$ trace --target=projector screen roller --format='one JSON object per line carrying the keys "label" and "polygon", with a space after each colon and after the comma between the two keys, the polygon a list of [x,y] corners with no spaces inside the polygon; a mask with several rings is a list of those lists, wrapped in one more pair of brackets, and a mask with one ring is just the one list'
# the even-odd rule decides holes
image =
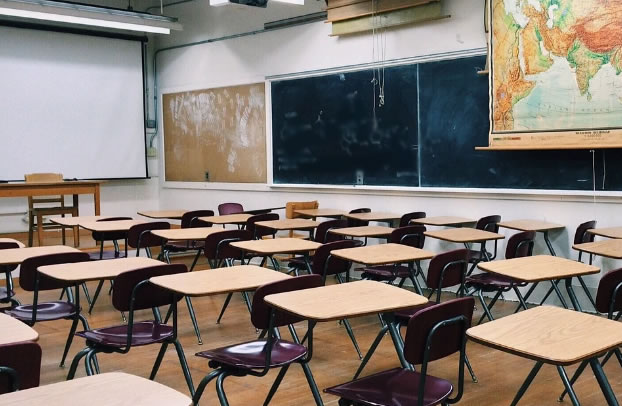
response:
{"label": "projector screen roller", "polygon": [[62,173],[65,178],[92,179],[141,178],[147,177],[145,145],[142,41],[138,41],[69,33],[0,26],[0,137],[2,144],[0,151],[0,180],[23,180],[26,173],[49,172]]}

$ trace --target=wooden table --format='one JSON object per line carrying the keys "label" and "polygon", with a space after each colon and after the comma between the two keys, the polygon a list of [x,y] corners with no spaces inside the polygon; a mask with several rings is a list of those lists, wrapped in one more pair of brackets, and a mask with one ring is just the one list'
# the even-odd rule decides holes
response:
{"label": "wooden table", "polygon": [[550,241],[548,237],[548,232],[552,230],[560,229],[564,229],[566,227],[563,225],[537,220],[514,220],[512,221],[506,221],[498,223],[499,228],[500,227],[522,231],[530,231],[539,232],[543,233],[544,240],[551,254],[551,255],[555,256],[556,254]]}
{"label": "wooden table", "polygon": [[0,238],[0,243],[14,243],[18,245],[20,247],[18,248],[23,248],[26,246],[20,241],[16,240],[12,238]]}
{"label": "wooden table", "polygon": [[[23,322],[3,313],[0,313],[0,345],[13,344],[28,341],[37,341],[39,337],[38,332]],[[3,404],[1,400],[0,399],[0,404]]]}
{"label": "wooden table", "polygon": [[[162,251],[168,262],[169,258],[169,253],[166,247],[166,241],[187,241],[188,243],[192,241],[204,240],[208,236],[212,234],[225,231],[223,228],[207,227],[196,227],[194,228],[184,228],[172,229],[154,230],[150,232],[159,237],[163,238]],[[197,250],[196,254],[189,271],[192,272],[203,250],[202,246],[194,247],[189,246],[188,250]]]}
{"label": "wooden table", "polygon": [[401,215],[393,213],[381,212],[375,212],[371,212],[363,213],[350,213],[344,214],[345,217],[357,220],[364,221],[368,221],[383,222],[392,223],[397,220],[401,219]]}
{"label": "wooden table", "polygon": [[437,216],[435,217],[427,217],[418,219],[414,219],[410,221],[410,223],[426,225],[438,226],[459,227],[466,225],[472,224],[478,221],[471,219],[462,217],[452,216]]}
{"label": "wooden table", "polygon": [[230,245],[243,250],[243,257],[248,253],[258,254],[258,256],[268,257],[272,261],[275,271],[279,269],[278,263],[273,259],[273,255],[278,254],[302,254],[309,273],[311,273],[311,266],[309,262],[309,253],[317,249],[321,244],[316,242],[298,238],[276,238],[272,239],[256,240],[231,242]]}
{"label": "wooden table", "polygon": [[78,208],[78,195],[83,194],[93,194],[95,216],[100,214],[100,186],[103,181],[64,181],[66,182],[8,183],[0,184],[0,198],[5,197],[23,197],[40,196],[63,195],[73,195],[73,206]]}
{"label": "wooden table", "polygon": [[555,365],[572,400],[573,405],[580,405],[563,367],[583,361],[591,366],[609,405],[618,405],[597,357],[622,345],[622,331],[619,322],[596,316],[550,306],[541,306],[468,329],[467,334],[470,339],[483,345],[536,361],[536,364],[516,395],[512,404],[516,405],[531,383],[543,364]]}
{"label": "wooden table", "polygon": [[303,217],[315,219],[319,217],[330,218],[340,218],[347,214],[345,211],[334,209],[321,209],[304,209],[294,210],[294,213]]}
{"label": "wooden table", "polygon": [[[392,243],[342,249],[332,251],[331,255],[354,262],[370,266],[393,264],[407,263],[412,280],[418,293],[422,295],[422,291],[417,280],[417,274],[422,273],[420,268],[419,261],[433,258],[434,253],[405,245]],[[349,271],[346,275],[346,281],[349,281]],[[417,273],[414,268],[415,264],[417,267]]]}
{"label": "wooden table", "polygon": [[60,382],[6,394],[0,396],[0,403],[4,406],[81,406],[87,404],[91,406],[124,406],[147,405],[187,406],[192,405],[191,399],[187,396],[162,384],[141,377],[119,372],[111,372]]}
{"label": "wooden table", "polygon": [[234,214],[215,216],[199,217],[200,221],[208,222],[214,224],[220,224],[224,225],[228,224],[245,225],[247,221],[252,215],[247,213],[238,213]]}
{"label": "wooden table", "polygon": [[390,227],[382,226],[361,226],[359,227],[351,227],[331,229],[330,228],[329,232],[339,235],[351,237],[356,237],[363,238],[361,237],[378,238],[388,238],[395,229]]}
{"label": "wooden table", "polygon": [[82,252],[74,247],[59,245],[54,246],[29,247],[21,248],[17,248],[0,250],[0,265],[19,265],[25,260],[32,257],[43,255],[62,253]]}
{"label": "wooden table", "polygon": [[398,328],[394,321],[393,313],[398,310],[425,304],[428,300],[423,296],[395,286],[375,281],[364,280],[359,281],[269,295],[264,298],[265,302],[277,309],[309,320],[309,330],[311,335],[315,323],[338,320],[380,313],[386,322],[386,326],[382,328],[370,350],[363,360],[357,374],[358,375],[371,356],[376,346],[388,330],[392,339],[402,366],[411,368],[404,357]]}
{"label": "wooden table", "polygon": [[575,309],[581,312],[581,307],[572,288],[572,278],[587,275],[600,273],[600,269],[598,267],[567,259],[548,255],[539,255],[510,259],[479,263],[478,267],[484,271],[512,278],[523,282],[534,283],[524,298],[519,293],[518,295],[522,305],[526,308],[525,300],[529,297],[538,282],[545,281],[550,281],[561,302],[567,307],[564,299],[555,282],[559,280],[564,280],[567,292]]}
{"label": "wooden table", "polygon": [[71,227],[80,226],[81,223],[89,223],[108,218],[111,216],[102,216],[96,215],[98,216],[87,216],[65,217],[54,217],[50,218],[50,221],[56,224],[61,225],[67,227]]}
{"label": "wooden table", "polygon": [[164,219],[181,220],[182,216],[189,210],[159,210],[155,211],[140,211],[136,214],[146,217],[156,219]]}
{"label": "wooden table", "polygon": [[622,259],[622,239],[612,239],[606,240],[577,244],[573,244],[572,248],[578,251],[585,252],[592,254],[615,259]]}
{"label": "wooden table", "polygon": [[[427,231],[423,233],[429,237],[445,241],[464,244],[465,248],[471,250],[470,243],[480,243],[480,254],[476,261],[489,261],[492,259],[489,252],[486,249],[486,242],[499,240],[505,238],[503,235],[483,230],[472,228],[452,228],[448,229],[445,229],[433,231]],[[468,271],[470,273],[475,265]]]}
{"label": "wooden table", "polygon": [[[130,257],[126,258],[119,258],[102,261],[91,261],[63,264],[47,265],[38,268],[39,272],[51,278],[72,283],[77,286],[83,282],[105,280],[112,280],[120,274],[126,272],[147,267],[159,265],[163,265],[163,262],[153,259],[145,257]],[[76,297],[80,293],[76,289]]]}
{"label": "wooden table", "polygon": [[134,225],[143,224],[147,222],[139,220],[115,220],[113,221],[103,221],[81,222],[80,221],[79,226],[87,230],[97,232],[127,231]]}
{"label": "wooden table", "polygon": [[266,221],[255,222],[256,226],[264,227],[272,230],[275,232],[279,231],[302,230],[308,230],[310,239],[313,239],[313,232],[315,228],[317,228],[320,223],[316,221],[307,219],[302,219],[299,218],[295,219],[285,219]]}
{"label": "wooden table", "polygon": [[622,227],[610,227],[608,228],[603,228],[591,229],[587,231],[589,233],[600,236],[615,239],[622,239]]}

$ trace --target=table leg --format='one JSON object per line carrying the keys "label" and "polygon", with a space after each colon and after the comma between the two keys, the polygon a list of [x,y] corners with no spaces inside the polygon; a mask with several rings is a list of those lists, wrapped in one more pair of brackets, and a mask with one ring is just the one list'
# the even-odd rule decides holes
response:
{"label": "table leg", "polygon": [[580,406],[580,403],[569,380],[564,368],[561,366],[557,366],[557,369],[560,376],[573,405],[574,406]]}
{"label": "table leg", "polygon": [[566,278],[565,281],[565,286],[571,301],[575,309],[576,310],[582,312],[582,309],[579,303],[572,287],[572,278]]}
{"label": "table leg", "polygon": [[556,254],[554,250],[551,242],[548,237],[548,231],[543,231],[543,234],[545,242],[551,254],[551,255],[556,256]]}
{"label": "table leg", "polygon": [[423,295],[422,289],[417,279],[417,276],[414,270],[414,263],[412,260],[408,265],[409,274],[411,275],[411,278],[413,282],[415,290],[416,290],[417,294],[422,295]]}
{"label": "table leg", "polygon": [[95,187],[95,190],[93,194],[94,198],[94,208],[95,214],[96,216],[100,215],[100,186],[98,183]]}
{"label": "table leg", "polygon": [[521,386],[518,392],[512,402],[510,406],[516,406],[526,391],[541,368],[543,364],[541,361],[538,361],[525,380]]}
{"label": "table leg", "polygon": [[308,274],[312,274],[312,270],[311,265],[309,259],[309,252],[305,252],[303,255],[303,259],[308,272]]}
{"label": "table leg", "polygon": [[393,313],[384,313],[383,317],[387,326],[395,348],[402,367],[406,369],[413,370],[412,366],[405,358],[403,352],[403,346],[402,341],[399,330],[399,326],[396,324],[395,317]]}
{"label": "table leg", "polygon": [[600,364],[597,358],[592,358],[589,362],[604,395],[606,399],[609,406],[618,406],[619,404],[612,389]]}

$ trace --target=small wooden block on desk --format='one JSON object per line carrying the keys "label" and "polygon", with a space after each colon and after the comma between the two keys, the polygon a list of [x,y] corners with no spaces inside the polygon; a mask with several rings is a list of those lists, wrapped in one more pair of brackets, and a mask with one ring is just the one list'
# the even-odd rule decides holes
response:
{"label": "small wooden block on desk", "polygon": [[387,221],[392,221],[401,218],[401,215],[392,213],[380,212],[370,212],[366,213],[348,213],[344,215],[345,217],[358,220],[367,221],[378,221],[382,222]]}
{"label": "small wooden block on desk", "polygon": [[424,235],[446,241],[458,243],[467,243],[482,242],[492,240],[497,240],[506,238],[503,235],[483,230],[471,228],[454,228],[450,229],[446,229],[434,231],[428,231],[424,232]]}
{"label": "small wooden block on desk", "polygon": [[252,215],[245,213],[239,213],[235,214],[231,214],[227,215],[215,216],[199,217],[199,220],[216,224],[245,224]]}
{"label": "small wooden block on desk", "polygon": [[458,226],[468,224],[476,223],[476,220],[471,219],[462,217],[450,216],[439,216],[435,217],[429,217],[411,220],[410,223],[438,226]]}
{"label": "small wooden block on desk", "polygon": [[332,209],[300,209],[298,210],[294,210],[294,214],[295,213],[301,216],[312,218],[321,217],[334,218],[338,218],[343,216],[347,213],[344,211]]}
{"label": "small wooden block on desk", "polygon": [[470,339],[481,344],[534,360],[556,365],[570,365],[603,353],[622,344],[622,330],[618,322],[598,316],[551,306],[539,306],[468,329],[467,334]]}
{"label": "small wooden block on desk", "polygon": [[297,315],[307,320],[322,321],[328,321],[373,314],[390,312],[427,303],[428,299],[410,291],[387,284],[374,281],[365,280],[325,286],[270,295],[266,296],[263,300],[272,306],[288,313]]}
{"label": "small wooden block on desk", "polygon": [[622,239],[622,227],[611,227],[609,228],[604,228],[592,229],[588,230],[588,233],[604,237],[616,239]]}
{"label": "small wooden block on desk", "polygon": [[156,211],[140,211],[136,214],[146,217],[156,219],[169,219],[180,220],[187,210],[160,210]]}
{"label": "small wooden block on desk", "polygon": [[131,257],[127,258],[120,258],[101,261],[91,261],[63,264],[47,265],[38,268],[39,272],[54,279],[76,283],[96,280],[113,279],[120,274],[126,272],[147,267],[159,265],[165,265],[165,263],[157,260],[145,257]]}
{"label": "small wooden block on desk", "polygon": [[147,379],[124,373],[114,372],[94,375],[56,383],[6,394],[0,396],[0,403],[4,406],[81,406],[87,404],[91,406],[119,406],[144,405],[190,406],[192,402],[189,397],[169,387]]}
{"label": "small wooden block on desk", "polygon": [[241,292],[254,290],[265,284],[291,278],[289,275],[266,268],[253,265],[242,265],[237,266],[171,275],[155,277],[150,279],[152,283],[161,287],[181,294],[185,296],[204,296],[236,292]]}
{"label": "small wooden block on desk", "polygon": [[231,246],[241,249],[245,251],[267,255],[277,254],[310,252],[316,250],[321,244],[316,242],[297,238],[277,238],[275,239],[256,240],[244,241],[239,241],[230,243]]}
{"label": "small wooden block on desk", "polygon": [[225,231],[225,229],[216,227],[198,227],[194,228],[184,228],[172,229],[154,230],[150,233],[160,237],[169,240],[186,241],[203,240],[208,236],[212,234]]}
{"label": "small wooden block on desk", "polygon": [[394,230],[394,228],[381,226],[362,226],[358,227],[353,227],[330,229],[329,232],[332,233],[345,236],[358,237],[386,237],[390,235]]}
{"label": "small wooden block on desk", "polygon": [[[14,318],[3,313],[0,313],[0,345],[10,344],[29,341],[37,341],[39,337],[37,331],[21,321]],[[1,400],[0,404],[3,404]]]}
{"label": "small wooden block on desk", "polygon": [[499,228],[500,227],[522,231],[533,231],[540,232],[552,230],[557,229],[562,229],[566,227],[563,225],[537,220],[515,220],[511,221],[505,221],[498,223]]}
{"label": "small wooden block on desk", "polygon": [[371,245],[360,247],[341,249],[332,251],[331,254],[337,257],[359,263],[370,265],[377,265],[399,263],[430,259],[434,257],[434,253],[405,245],[392,243],[385,244]]}
{"label": "small wooden block on desk", "polygon": [[298,230],[313,229],[317,227],[320,223],[316,221],[306,219],[302,219],[286,219],[267,221],[262,221],[255,223],[258,226],[264,227],[275,230]]}
{"label": "small wooden block on desk", "polygon": [[485,271],[523,281],[532,282],[554,280],[599,273],[600,269],[596,266],[584,264],[580,262],[560,257],[548,255],[539,255],[535,256],[521,257],[507,260],[501,260],[486,262],[479,262],[478,267]]}
{"label": "small wooden block on desk", "polygon": [[577,244],[573,245],[573,249],[579,251],[586,252],[592,254],[615,259],[622,259],[622,240],[618,239],[611,239],[609,240],[597,241],[593,242]]}
{"label": "small wooden block on desk", "polygon": [[145,224],[145,221],[135,220],[119,220],[115,221],[104,221],[84,222],[80,222],[79,226],[90,231],[100,232],[121,231],[128,231],[132,226],[140,224]]}
{"label": "small wooden block on desk", "polygon": [[21,248],[24,248],[25,246],[22,242],[11,238],[0,238],[0,243],[14,243],[18,245],[20,249]]}
{"label": "small wooden block on desk", "polygon": [[52,254],[82,252],[74,247],[59,245],[54,246],[29,247],[21,248],[17,248],[0,250],[0,265],[4,265],[21,264],[26,259],[37,256]]}
{"label": "small wooden block on desk", "polygon": [[52,223],[68,227],[78,226],[82,223],[89,223],[108,218],[109,217],[103,216],[78,216],[74,217],[53,217],[49,219]]}

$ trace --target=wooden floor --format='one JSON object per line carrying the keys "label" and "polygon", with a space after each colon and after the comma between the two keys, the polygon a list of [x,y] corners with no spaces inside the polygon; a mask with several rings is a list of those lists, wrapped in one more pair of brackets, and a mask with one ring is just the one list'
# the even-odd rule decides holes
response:
{"label": "wooden floor", "polygon": [[[219,296],[193,299],[204,343],[198,346],[184,301],[180,302],[180,339],[190,366],[195,385],[210,371],[206,361],[193,355],[199,351],[255,339],[256,333],[240,295],[235,295],[220,325],[215,322],[225,296]],[[533,362],[469,342],[467,351],[479,380],[477,384],[472,382],[465,372],[465,390],[460,405],[509,405],[519,387],[533,366]],[[314,354],[310,365],[320,390],[350,380],[360,362],[344,328],[336,322],[318,324],[315,330]],[[43,353],[41,385],[65,380],[68,367],[62,368],[58,366],[70,324],[69,320],[36,324]],[[225,388],[231,405],[261,405],[276,375],[272,372],[265,377],[230,377],[225,380]],[[102,372],[121,371],[141,376],[148,377],[158,349],[155,345],[133,349],[126,355],[98,355]],[[545,406],[559,405],[557,398],[563,387],[555,367],[544,366],[519,405]],[[315,405],[301,369],[294,365],[287,374],[271,405]],[[174,348],[169,347],[156,380],[185,393],[187,389]],[[602,405],[607,404],[591,371],[587,370],[575,386],[581,405]],[[92,314],[88,319],[91,327],[103,327],[121,323],[120,314],[113,309],[108,294],[103,294],[99,299]],[[367,367],[366,374],[395,367],[399,365],[389,337],[387,335]],[[363,353],[368,349],[380,326],[377,317],[365,317],[350,320]],[[428,373],[455,381],[457,374],[457,356],[432,363]],[[622,367],[613,359],[604,369],[616,394],[622,392]],[[203,395],[203,405],[218,405],[213,382]],[[517,304],[501,302],[495,306],[495,314],[501,316],[512,312]],[[84,347],[84,340],[76,337],[70,351],[67,366],[78,351]],[[24,303],[31,301],[31,294],[17,288],[17,297]],[[58,300],[58,292],[44,292],[40,300]],[[337,405],[337,398],[323,393],[324,404]],[[305,331],[305,324],[296,326],[299,333]],[[88,288],[93,293],[97,284],[91,283]],[[478,305],[475,318],[477,322],[481,313]],[[150,311],[141,314],[146,319],[151,317]],[[86,374],[81,364],[78,376]],[[575,366],[567,368],[569,375],[575,371]],[[567,398],[563,404],[571,404]]]}

